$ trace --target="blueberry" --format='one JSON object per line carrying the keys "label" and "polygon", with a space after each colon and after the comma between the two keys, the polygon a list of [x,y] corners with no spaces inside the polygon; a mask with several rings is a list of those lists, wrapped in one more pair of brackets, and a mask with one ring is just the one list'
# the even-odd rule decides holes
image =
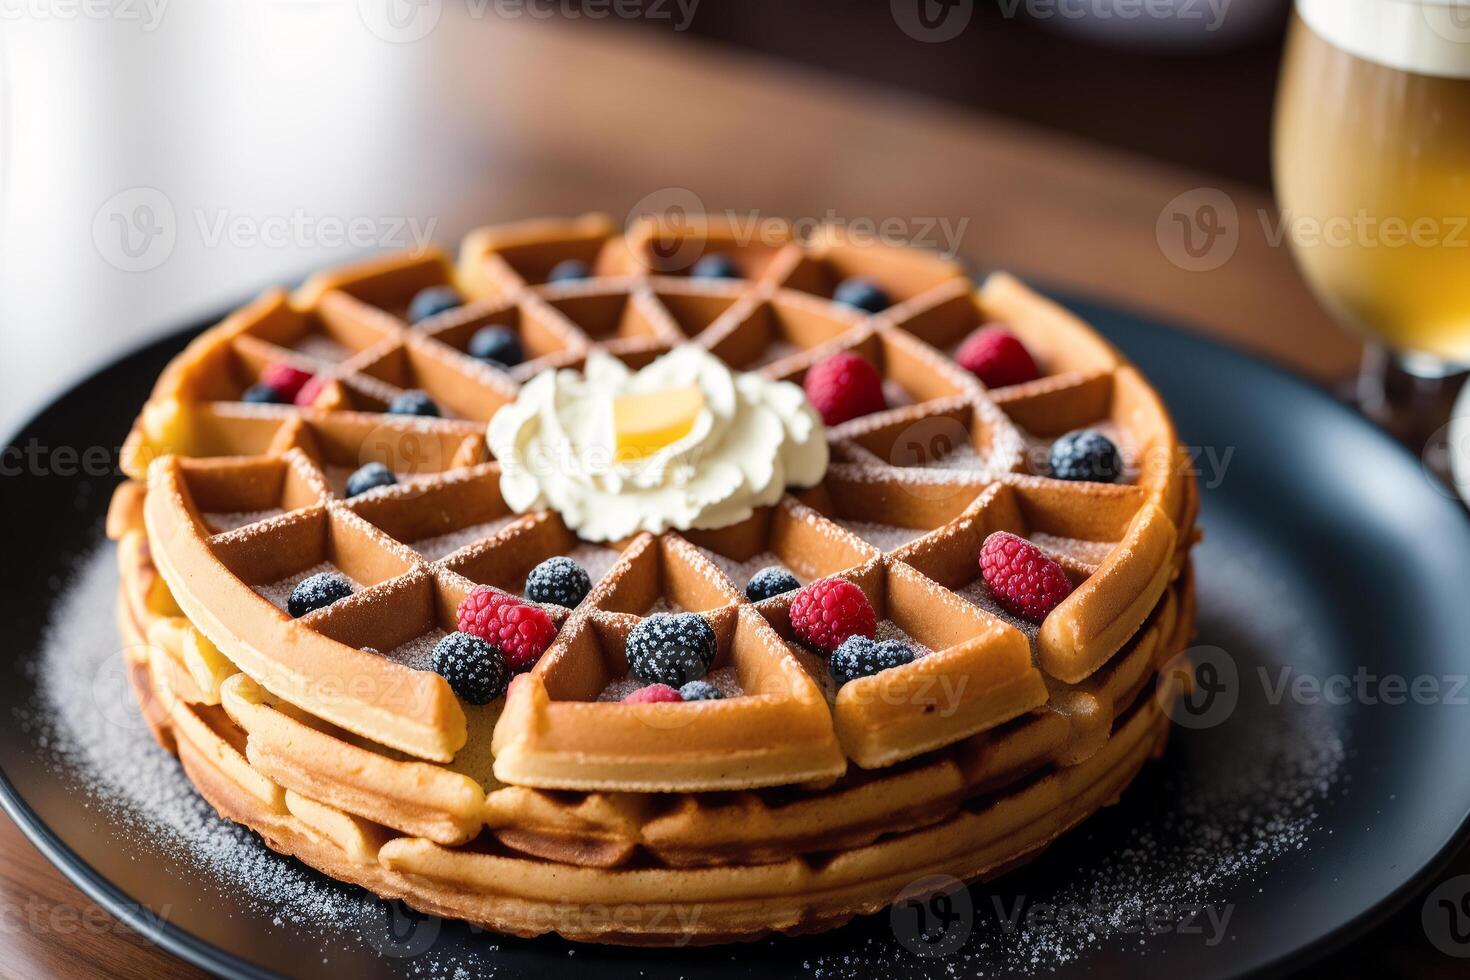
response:
{"label": "blueberry", "polygon": [[1052,477],[1063,480],[1115,483],[1122,474],[1120,455],[1114,443],[1096,430],[1078,430],[1065,435],[1055,441],[1050,449],[1050,467]]}
{"label": "blueberry", "polygon": [[714,253],[700,258],[694,265],[690,271],[691,277],[700,278],[731,279],[740,278],[741,274],[739,268],[729,256],[722,253]]}
{"label": "blueberry", "polygon": [[679,692],[684,701],[722,700],[724,696],[715,686],[704,680],[693,680],[679,688]]}
{"label": "blueberry", "polygon": [[246,390],[241,397],[241,401],[248,403],[261,404],[287,404],[291,401],[284,394],[274,387],[264,384],[255,384]]}
{"label": "blueberry", "polygon": [[432,654],[432,666],[434,671],[444,677],[459,698],[472,705],[482,705],[504,694],[510,681],[511,673],[503,653],[493,645],[480,637],[464,632],[454,632],[439,641]]}
{"label": "blueberry", "polygon": [[299,618],[311,612],[328,606],[353,594],[352,585],[340,574],[327,572],[314,575],[297,584],[289,597],[287,610],[293,618]]}
{"label": "blueberry", "polygon": [[841,685],[861,677],[871,676],[884,670],[908,664],[914,660],[913,651],[905,644],[897,640],[879,641],[860,636],[853,636],[846,640],[832,653],[829,663],[829,668],[834,679]]}
{"label": "blueberry", "polygon": [[891,306],[891,299],[881,287],[871,280],[859,277],[854,277],[844,280],[838,284],[833,295],[834,301],[871,313],[878,313]]}
{"label": "blueberry", "polygon": [[440,416],[440,411],[437,405],[425,392],[417,390],[403,391],[392,399],[387,408],[388,414],[434,417]]}
{"label": "blueberry", "polygon": [[526,580],[524,597],[535,602],[555,604],[570,609],[579,605],[591,590],[592,584],[588,573],[578,564],[570,558],[558,556],[542,562],[533,569]]}
{"label": "blueberry", "polygon": [[410,303],[407,311],[409,322],[416,323],[462,305],[463,299],[454,287],[446,285],[427,287],[415,294]]}
{"label": "blueberry", "polygon": [[626,646],[627,657],[633,676],[646,684],[662,683],[677,688],[691,681],[702,679],[714,663],[717,649],[715,634],[710,626],[701,616],[692,613],[668,614],[660,613],[642,620],[630,631]]}
{"label": "blueberry", "polygon": [[503,367],[511,367],[521,364],[526,358],[519,338],[510,328],[499,325],[492,325],[481,328],[471,337],[468,347],[469,354],[477,359],[490,362]]}
{"label": "blueberry", "polygon": [[352,498],[377,488],[395,485],[397,481],[395,475],[382,462],[370,462],[357,470],[347,479],[345,490],[347,497]]}
{"label": "blueberry", "polygon": [[770,566],[759,571],[751,577],[745,588],[746,597],[753,602],[757,602],[798,589],[801,585],[793,574],[780,566]]}
{"label": "blueberry", "polygon": [[547,283],[553,283],[585,279],[590,276],[590,270],[585,262],[575,259],[567,259],[556,264],[550,271],[547,278]]}

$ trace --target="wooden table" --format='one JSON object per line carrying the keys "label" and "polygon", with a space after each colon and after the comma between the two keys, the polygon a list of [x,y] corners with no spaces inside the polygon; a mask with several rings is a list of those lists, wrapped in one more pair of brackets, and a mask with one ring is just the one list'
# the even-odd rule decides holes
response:
{"label": "wooden table", "polygon": [[[1255,191],[907,97],[643,32],[601,26],[507,24],[441,51],[428,99],[452,100],[496,138],[485,143],[482,180],[463,213],[496,218],[597,209],[622,213],[650,191],[680,187],[694,192],[710,210],[759,208],[765,214],[860,219],[898,218],[918,229],[930,218],[969,219],[960,253],[978,268],[1007,268],[1039,281],[1159,315],[1264,354],[1319,380],[1342,379],[1356,364],[1357,346],[1327,319],[1299,280],[1286,249],[1271,245],[1261,223],[1272,215],[1270,201]],[[45,862],[9,821],[0,821],[0,919],[8,920],[4,974],[20,978],[107,975],[161,980],[201,975],[118,928]],[[1157,231],[1175,226],[1167,207],[1178,195],[1202,188],[1224,192],[1238,213],[1238,245],[1229,260],[1209,271],[1190,271],[1173,262]],[[1404,969],[1426,944],[1403,924],[1387,927],[1358,945]],[[1414,972],[1454,967],[1428,950]]]}

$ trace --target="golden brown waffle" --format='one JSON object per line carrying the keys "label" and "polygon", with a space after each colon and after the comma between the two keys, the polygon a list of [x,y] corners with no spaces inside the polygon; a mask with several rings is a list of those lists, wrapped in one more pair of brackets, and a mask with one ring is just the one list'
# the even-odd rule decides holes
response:
{"label": "golden brown waffle", "polygon": [[[1194,486],[1164,407],[1135,369],[1085,325],[1008,277],[994,276],[977,292],[954,264],[908,250],[855,245],[830,228],[802,243],[779,231],[750,244],[730,222],[639,223],[622,235],[594,216],[485,230],[468,238],[457,266],[440,253],[388,258],[315,277],[293,294],[270,293],[201,337],[164,372],[124,449],[130,482],[116,497],[108,531],[121,541],[123,624],[153,647],[133,677],[157,733],[217,808],[330,874],[504,931],[647,943],[710,941],[829,926],[876,907],[932,867],[968,879],[1020,861],[1119,791],[1158,741],[1165,722],[1151,696],[1157,668],[1186,644],[1193,625]],[[793,381],[834,351],[853,350],[879,368],[891,409],[829,429],[834,461],[823,483],[720,530],[638,536],[608,545],[581,541],[553,513],[511,514],[483,440],[484,422],[540,369],[578,365],[597,346],[636,366],[685,341],[702,345],[733,367]],[[546,607],[560,627],[556,642],[500,703],[465,706],[427,666],[427,652],[477,584],[519,593],[530,567],[568,553],[593,572],[594,590],[576,611]],[[804,581],[842,576],[866,592],[886,630],[924,651],[914,663],[833,689],[824,662],[793,641],[787,596],[750,604],[742,589],[755,567],[782,564]],[[734,696],[711,702],[633,705],[615,700],[629,672],[622,645],[642,615],[680,609],[704,615],[719,641],[714,673]],[[979,542],[996,529],[1021,534],[1058,558],[1078,588],[1037,627],[1003,613],[977,580]],[[989,392],[947,356],[979,324],[1002,318],[1037,356],[1044,378]],[[1081,426],[1103,427],[1125,452],[1129,469],[1118,485],[1068,483],[1039,476],[1051,439]],[[246,405],[236,400],[268,365],[283,361],[317,375],[308,408]],[[298,620],[280,609],[294,581],[328,567],[352,578],[357,594]],[[475,329],[495,322],[517,331],[530,359],[510,372],[488,367],[463,353]],[[633,925],[559,921],[550,914],[549,881],[575,906],[618,900],[641,916]],[[898,303],[874,318],[828,300],[837,281],[857,273],[877,280]],[[413,327],[402,318],[416,291],[448,283],[475,300]],[[343,500],[347,473],[375,460],[397,472],[400,485]],[[422,419],[380,414],[405,389],[426,390],[452,418]],[[652,926],[643,894],[709,913],[698,926]],[[685,273],[707,251],[731,254],[749,279],[705,281]],[[588,263],[596,278],[544,285],[551,267],[569,257]]]}

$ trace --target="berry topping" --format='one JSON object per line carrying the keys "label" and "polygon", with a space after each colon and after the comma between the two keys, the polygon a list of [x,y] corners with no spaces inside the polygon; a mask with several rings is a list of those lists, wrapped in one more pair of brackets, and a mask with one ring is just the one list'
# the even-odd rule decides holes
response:
{"label": "berry topping", "polygon": [[590,270],[585,262],[575,259],[567,259],[556,264],[549,272],[547,282],[551,283],[587,279],[590,275]]}
{"label": "berry topping", "polygon": [[625,648],[632,675],[647,684],[667,684],[674,687],[703,678],[713,664],[717,650],[715,634],[709,624],[697,614],[656,614],[641,621],[630,631]]}
{"label": "berry topping", "polygon": [[690,276],[696,278],[705,278],[728,279],[740,278],[740,271],[735,263],[729,256],[722,253],[716,253],[701,257],[693,266],[690,271]]}
{"label": "berry topping", "polygon": [[345,577],[339,574],[327,572],[314,575],[297,584],[288,599],[287,610],[293,618],[299,618],[313,611],[324,608],[353,594],[352,586]]}
{"label": "berry topping", "polygon": [[589,574],[577,563],[570,558],[558,556],[543,561],[530,572],[526,581],[524,592],[525,598],[535,602],[554,604],[570,609],[577,607],[586,597],[592,586]]}
{"label": "berry topping", "polygon": [[835,301],[875,314],[887,309],[891,304],[890,297],[880,286],[871,280],[859,277],[854,277],[844,280],[838,284],[832,297]]}
{"label": "berry topping", "polygon": [[387,408],[388,414],[437,417],[441,414],[438,406],[425,392],[417,390],[403,391],[392,399]]}
{"label": "berry topping", "polygon": [[685,700],[681,695],[680,691],[664,684],[659,683],[649,685],[632,692],[623,698],[623,703],[636,704],[678,702]]}
{"label": "berry topping", "polygon": [[526,357],[518,335],[508,327],[500,325],[491,325],[479,329],[471,338],[468,345],[468,352],[472,357],[503,367],[513,367],[522,363]]}
{"label": "berry topping", "polygon": [[1050,451],[1051,476],[1061,480],[1115,483],[1121,475],[1122,469],[1119,453],[1114,443],[1102,434],[1093,430],[1079,430],[1067,434],[1054,441]]}
{"label": "berry topping", "polygon": [[994,532],[987,537],[980,552],[979,562],[984,583],[1002,607],[1016,615],[1038,623],[1053,609],[1071,594],[1074,587],[1062,566],[1025,539],[1008,532]]}
{"label": "berry topping", "polygon": [[825,579],[808,585],[800,590],[794,598],[790,611],[791,624],[798,638],[813,648],[830,654],[849,638],[855,636],[872,638],[876,631],[876,615],[865,594],[856,585],[841,579]]}
{"label": "berry topping", "polygon": [[381,462],[370,462],[358,469],[347,479],[345,489],[347,497],[352,498],[377,488],[396,485],[397,479],[391,470]]}
{"label": "berry topping", "polygon": [[252,386],[245,390],[241,397],[242,402],[257,404],[287,404],[290,400],[282,392],[268,385],[261,383]]}
{"label": "berry topping", "polygon": [[458,629],[484,639],[501,651],[509,668],[517,672],[528,669],[539,659],[556,635],[556,627],[546,612],[507,593],[485,586],[479,586],[461,602],[457,611]]}
{"label": "berry topping", "polygon": [[694,680],[683,685],[678,692],[683,701],[688,701],[722,700],[724,696],[713,684],[703,680]]}
{"label": "berry topping", "polygon": [[852,352],[843,352],[831,356],[812,366],[806,375],[804,386],[807,398],[822,417],[826,425],[833,426],[861,416],[884,410],[886,405],[881,378],[877,370],[869,361]]}
{"label": "berry topping", "polygon": [[512,673],[503,652],[481,637],[464,632],[456,632],[443,637],[432,652],[432,669],[445,678],[456,696],[470,704],[483,705],[504,694]]}
{"label": "berry topping", "polygon": [[267,366],[260,374],[260,383],[274,389],[282,395],[284,401],[290,402],[295,400],[302,390],[314,377],[311,373],[284,363],[276,363]]}
{"label": "berry topping", "polygon": [[989,324],[972,334],[960,347],[955,355],[956,361],[988,387],[995,388],[1023,383],[1040,377],[1039,369],[1026,347],[1006,328],[998,324]]}
{"label": "berry topping", "polygon": [[407,311],[409,322],[416,323],[462,305],[463,299],[453,286],[441,285],[426,288],[415,294],[410,303]]}
{"label": "berry topping", "polygon": [[913,651],[905,644],[896,640],[891,640],[879,642],[862,636],[853,636],[842,643],[831,655],[829,666],[833,678],[841,685],[861,677],[871,676],[888,669],[908,664],[915,659]]}
{"label": "berry topping", "polygon": [[320,376],[315,376],[305,383],[293,399],[295,405],[302,407],[310,407],[320,395],[326,384],[325,379]]}
{"label": "berry topping", "polygon": [[746,597],[753,602],[757,602],[798,589],[801,585],[792,573],[779,566],[770,566],[755,573],[745,587]]}

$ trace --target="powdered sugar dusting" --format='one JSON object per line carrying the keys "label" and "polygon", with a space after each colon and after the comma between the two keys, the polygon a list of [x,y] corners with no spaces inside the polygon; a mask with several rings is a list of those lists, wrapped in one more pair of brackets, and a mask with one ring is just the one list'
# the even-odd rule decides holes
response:
{"label": "powdered sugar dusting", "polygon": [[903,527],[876,522],[840,520],[841,526],[863,540],[885,552],[893,551],[906,545],[927,533],[926,529]]}
{"label": "powdered sugar dusting", "polygon": [[435,647],[447,634],[443,629],[435,628],[382,654],[386,659],[417,670],[432,670],[432,657]]}
{"label": "powdered sugar dusting", "polygon": [[517,519],[517,515],[508,515],[441,535],[413,542],[410,546],[427,561],[436,561],[467,547],[494,536]]}
{"label": "powdered sugar dusting", "polygon": [[750,580],[759,572],[767,568],[776,567],[789,572],[804,584],[808,580],[789,567],[779,555],[770,551],[761,552],[744,561],[738,561],[703,547],[697,549],[724,573],[742,593]]}
{"label": "powdered sugar dusting", "polygon": [[601,545],[583,542],[579,542],[566,556],[581,566],[587,573],[594,586],[605,577],[622,555],[618,550]]}
{"label": "powdered sugar dusting", "polygon": [[[723,667],[710,672],[702,679],[714,686],[726,698],[743,696],[744,691],[740,684],[736,670],[732,667]],[[597,697],[598,702],[619,702],[629,695],[647,686],[644,682],[630,675],[610,682]]]}
{"label": "powdered sugar dusting", "polygon": [[1114,542],[1101,542],[1058,536],[1040,532],[1029,534],[1028,539],[1039,548],[1054,555],[1064,556],[1086,565],[1099,566],[1118,543]]}
{"label": "powdered sugar dusting", "polygon": [[202,517],[207,527],[214,533],[219,534],[231,531],[283,515],[285,510],[278,508],[246,512],[218,512],[204,513]]}
{"label": "powdered sugar dusting", "polygon": [[874,638],[879,642],[896,641],[903,643],[913,652],[915,660],[933,652],[932,648],[916,639],[895,622],[889,619],[882,619],[877,624]]}
{"label": "powdered sugar dusting", "polygon": [[288,611],[289,598],[297,585],[314,575],[328,573],[340,575],[348,581],[355,593],[363,587],[331,562],[324,562],[276,582],[253,587],[255,592],[274,604],[283,611]]}

